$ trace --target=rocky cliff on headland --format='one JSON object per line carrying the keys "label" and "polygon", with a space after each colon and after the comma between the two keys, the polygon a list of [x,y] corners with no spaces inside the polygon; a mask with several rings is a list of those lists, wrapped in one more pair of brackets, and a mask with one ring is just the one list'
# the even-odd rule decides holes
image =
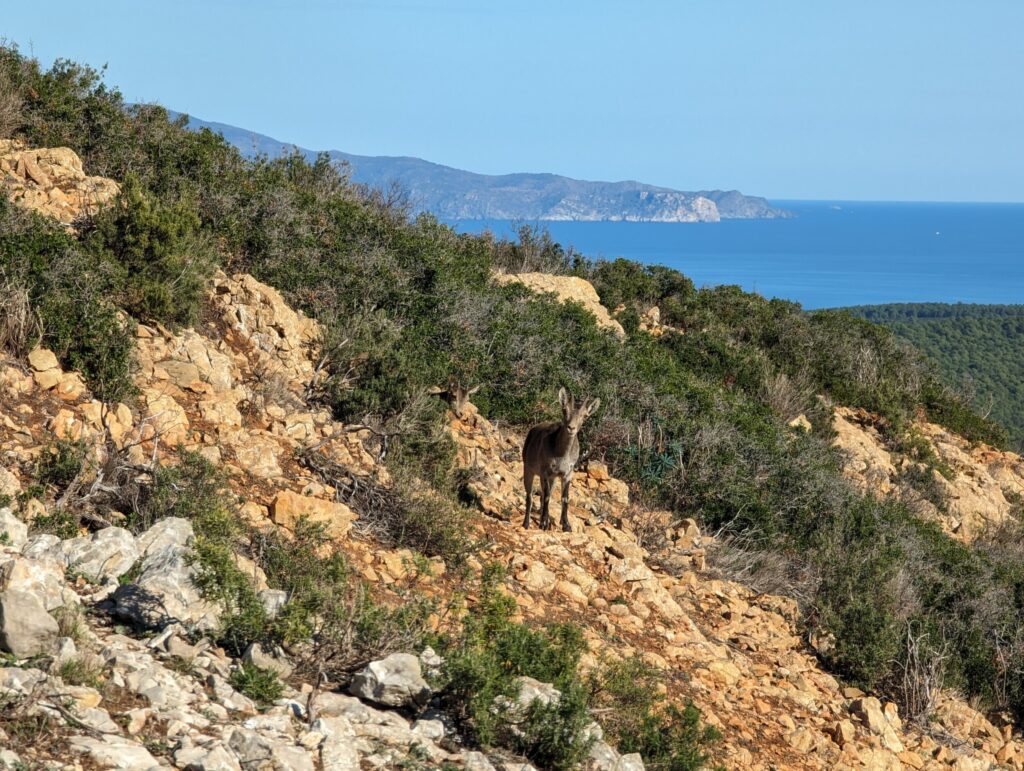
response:
{"label": "rocky cliff on headland", "polygon": [[[241,517],[258,531],[295,535],[301,515],[321,523],[350,566],[385,603],[399,604],[411,585],[429,596],[448,597],[461,585],[441,559],[424,567],[410,551],[391,549],[360,519],[355,497],[296,460],[312,447],[351,479],[387,490],[392,481],[371,429],[340,423],[307,398],[319,375],[308,344],[319,334],[316,322],[288,307],[278,292],[247,275],[217,274],[209,287],[203,324],[175,332],[153,325],[137,325],[137,400],[104,405],[45,348],[0,365],[0,559],[0,768],[267,769],[467,768],[526,771],[532,767],[520,758],[469,751],[433,702],[427,672],[439,664],[431,649],[403,651],[367,665],[342,693],[292,670],[288,652],[250,647],[240,660],[210,642],[208,633],[226,611],[203,593],[194,553],[200,545],[190,520],[167,517],[135,534],[118,525],[114,510],[62,537],[38,529],[60,504],[34,489],[36,468],[55,438],[82,440],[92,461],[71,483],[98,494],[111,484],[112,459],[129,475],[178,461],[178,446],[197,452],[226,472]],[[473,527],[484,547],[467,561],[470,574],[492,560],[508,567],[502,588],[527,622],[573,621],[588,644],[582,666],[636,655],[661,672],[664,690],[673,702],[692,701],[724,737],[713,750],[714,762],[727,769],[1024,769],[1024,745],[1010,720],[986,717],[951,691],[940,694],[929,730],[903,722],[896,706],[844,685],[823,670],[801,631],[797,602],[758,592],[709,572],[706,556],[715,541],[691,520],[674,525],[669,514],[645,509],[601,462],[589,462],[578,473],[570,509],[572,533],[523,531],[519,435],[487,420],[470,404],[448,424],[474,505]],[[920,430],[950,468],[951,508],[924,512],[964,539],[1013,513],[1001,490],[1024,490],[1024,463],[1015,455],[970,447],[956,437],[924,423]],[[848,474],[881,495],[894,489],[901,461],[872,432],[870,414],[835,410],[837,442],[849,455]],[[240,693],[234,674],[250,662],[280,673],[287,685],[265,706]],[[607,745],[595,723],[588,767],[608,771],[642,769],[640,758]],[[234,557],[269,612],[280,613],[290,600],[241,552]],[[520,698],[552,698],[550,686],[535,682]],[[559,293],[566,287],[523,277],[528,286]],[[47,211],[39,196],[20,194],[20,203]],[[39,154],[40,174],[52,179],[46,154]],[[26,733],[46,719],[50,734]],[[30,169],[24,185],[42,184]]]}

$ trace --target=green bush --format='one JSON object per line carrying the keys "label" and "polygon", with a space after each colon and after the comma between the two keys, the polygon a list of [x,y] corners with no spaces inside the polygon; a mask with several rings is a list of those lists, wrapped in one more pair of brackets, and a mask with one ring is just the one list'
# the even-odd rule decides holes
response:
{"label": "green bush", "polygon": [[598,261],[588,266],[587,276],[594,285],[604,305],[613,309],[621,304],[643,312],[652,306],[658,306],[666,323],[672,323],[681,321],[683,307],[693,297],[695,290],[693,282],[678,271],[660,266],[644,266],[630,260],[620,258],[610,261]]}
{"label": "green bush", "polygon": [[133,175],[124,179],[120,195],[113,205],[102,210],[92,221],[85,239],[86,246],[97,255],[97,259],[110,265],[118,303],[132,315],[169,324],[191,324],[198,318],[205,281],[212,271],[216,259],[209,236],[200,229],[200,220],[191,203],[182,201],[169,206],[144,190],[137,177]]}
{"label": "green bush", "polygon": [[284,687],[276,673],[253,665],[245,664],[231,671],[229,682],[235,689],[259,704],[264,706],[272,703],[283,696]]}
{"label": "green bush", "polygon": [[393,653],[417,648],[426,633],[428,619],[435,606],[433,602],[412,593],[406,594],[398,607],[393,608],[375,600],[364,582],[352,575],[340,553],[323,554],[329,543],[322,527],[301,519],[294,529],[294,537],[287,538],[276,532],[253,534],[253,551],[271,586],[288,591],[289,601],[267,629],[270,640],[284,643],[301,651],[299,666],[308,673],[325,675],[335,680],[345,680],[354,671],[370,661]]}
{"label": "green bush", "polygon": [[721,737],[715,729],[702,725],[699,710],[690,703],[681,708],[669,703],[660,690],[665,674],[654,669],[635,657],[605,665],[590,677],[591,703],[601,710],[601,724],[609,741],[622,753],[640,752],[646,768],[652,771],[698,771],[708,760],[707,752]]}
{"label": "green bush", "polygon": [[118,401],[128,397],[136,391],[131,378],[134,366],[134,327],[110,301],[112,286],[108,269],[82,250],[76,240],[55,223],[39,215],[22,212],[0,195],[0,274],[27,291],[29,303],[41,322],[41,343],[54,350],[65,369],[80,371],[93,394],[106,401]]}
{"label": "green bush", "polygon": [[83,470],[87,454],[87,444],[82,440],[70,440],[60,439],[44,447],[40,453],[36,464],[35,477],[38,483],[53,488],[57,498],[74,481]]}
{"label": "green bush", "polygon": [[[514,600],[500,591],[501,569],[493,565],[485,568],[478,600],[464,619],[462,629],[455,638],[443,641],[442,701],[469,736],[481,746],[501,746],[513,749],[545,768],[566,769],[576,767],[590,748],[582,730],[590,722],[585,693],[577,674],[578,661],[586,646],[579,628],[567,625],[555,625],[537,631],[511,620],[515,607]],[[515,707],[497,705],[514,703],[519,691],[517,680],[521,675],[552,684],[562,692],[558,705],[543,705],[536,700],[525,715],[518,716]]]}

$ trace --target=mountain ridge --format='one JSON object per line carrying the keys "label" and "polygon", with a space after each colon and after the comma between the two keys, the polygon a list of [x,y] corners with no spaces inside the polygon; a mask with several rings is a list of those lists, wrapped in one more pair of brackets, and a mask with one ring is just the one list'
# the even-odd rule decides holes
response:
{"label": "mountain ridge", "polygon": [[203,119],[169,110],[172,119],[183,115],[190,130],[207,128],[222,135],[245,155],[265,154],[274,158],[293,146],[309,160],[325,151],[332,160],[347,163],[352,181],[384,190],[397,184],[407,192],[413,211],[430,211],[443,220],[517,219],[551,221],[717,222],[723,219],[752,219],[788,217],[791,213],[770,205],[766,199],[731,190],[682,191],[631,180],[610,182],[581,180],[548,172],[520,172],[498,175],[479,174],[412,156],[363,156],[336,150],[316,151],[233,125]]}

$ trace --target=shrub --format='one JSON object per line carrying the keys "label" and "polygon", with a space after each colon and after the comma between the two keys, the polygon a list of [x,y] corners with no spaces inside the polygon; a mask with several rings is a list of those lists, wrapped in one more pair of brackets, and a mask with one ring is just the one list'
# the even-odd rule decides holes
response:
{"label": "shrub", "polygon": [[[513,241],[507,238],[490,242],[495,267],[510,273],[539,272],[559,274],[566,273],[580,266],[580,258],[571,247],[567,250],[553,240],[547,229],[540,229],[527,225],[520,225],[517,230],[517,237]],[[487,239],[493,238],[488,234],[483,237]]]}
{"label": "shrub", "polygon": [[300,668],[310,674],[343,681],[354,671],[372,660],[397,652],[415,648],[426,633],[428,619],[434,608],[433,602],[414,595],[406,595],[398,608],[392,608],[375,601],[365,584],[350,573],[342,555],[336,552],[324,555],[328,542],[322,527],[301,519],[296,525],[293,538],[287,538],[276,532],[253,534],[255,555],[266,573],[270,586],[288,591],[290,599],[268,629],[270,639],[298,647]]}
{"label": "shrub", "polygon": [[[585,695],[576,673],[580,656],[586,647],[579,629],[568,625],[554,625],[541,630],[534,630],[510,620],[515,608],[514,600],[500,591],[501,569],[493,565],[485,569],[478,601],[470,610],[457,637],[442,642],[445,659],[442,673],[443,701],[469,736],[481,746],[507,746],[545,767],[558,769],[574,767],[586,754],[589,745],[582,730],[590,721]],[[554,684],[563,694],[557,705],[542,705],[538,700],[533,703],[525,716],[516,716],[513,704],[519,692],[516,680],[521,675]]]}
{"label": "shrub", "polygon": [[245,664],[231,671],[229,682],[234,688],[261,705],[268,705],[281,698],[284,688],[276,673],[251,664]]}
{"label": "shrub", "polygon": [[45,447],[40,453],[36,465],[35,478],[40,484],[54,488],[58,497],[78,476],[84,468],[87,452],[87,444],[82,440],[72,440],[60,439]]}
{"label": "shrub", "polygon": [[190,324],[198,318],[205,281],[217,261],[209,238],[200,228],[200,220],[191,203],[186,201],[164,204],[143,188],[137,177],[129,176],[123,181],[121,192],[114,205],[101,211],[92,221],[86,239],[86,245],[99,259],[110,265],[119,304],[134,316],[170,324]]}
{"label": "shrub", "polygon": [[22,125],[24,100],[23,85],[29,67],[15,47],[0,40],[0,139],[11,137]]}
{"label": "shrub", "polygon": [[647,768],[656,771],[696,771],[706,764],[708,749],[721,738],[715,729],[701,725],[699,709],[688,703],[681,709],[673,704],[668,704],[660,689],[664,675],[637,658],[630,658],[606,665],[590,677],[591,701],[601,711],[603,727],[609,740],[622,753],[639,752]]}
{"label": "shrub", "polygon": [[[107,270],[81,251],[78,243],[55,223],[37,215],[21,211],[0,195],[0,275],[21,297],[17,304],[0,309],[0,326],[14,330],[15,346],[23,349],[36,340],[53,349],[65,368],[80,371],[93,393],[104,401],[122,400],[135,392],[131,377],[134,365],[134,328],[109,301],[111,286]],[[30,321],[32,314],[39,321],[38,326]]]}

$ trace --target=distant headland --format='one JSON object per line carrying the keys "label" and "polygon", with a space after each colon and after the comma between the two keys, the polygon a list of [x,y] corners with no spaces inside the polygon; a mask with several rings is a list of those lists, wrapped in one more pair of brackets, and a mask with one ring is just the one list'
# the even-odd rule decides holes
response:
{"label": "distant headland", "polygon": [[[486,175],[457,169],[413,157],[363,156],[332,150],[326,152],[334,160],[348,163],[352,181],[385,190],[396,184],[407,194],[414,212],[427,211],[444,220],[609,221],[660,222],[717,222],[724,219],[769,219],[792,216],[790,212],[774,207],[765,198],[745,195],[737,191],[707,190],[687,192],[630,181],[611,182],[587,181],[546,173],[525,173]],[[319,153],[242,128],[188,116],[189,129],[210,128],[247,155],[262,154],[274,157],[295,148],[311,159]]]}

